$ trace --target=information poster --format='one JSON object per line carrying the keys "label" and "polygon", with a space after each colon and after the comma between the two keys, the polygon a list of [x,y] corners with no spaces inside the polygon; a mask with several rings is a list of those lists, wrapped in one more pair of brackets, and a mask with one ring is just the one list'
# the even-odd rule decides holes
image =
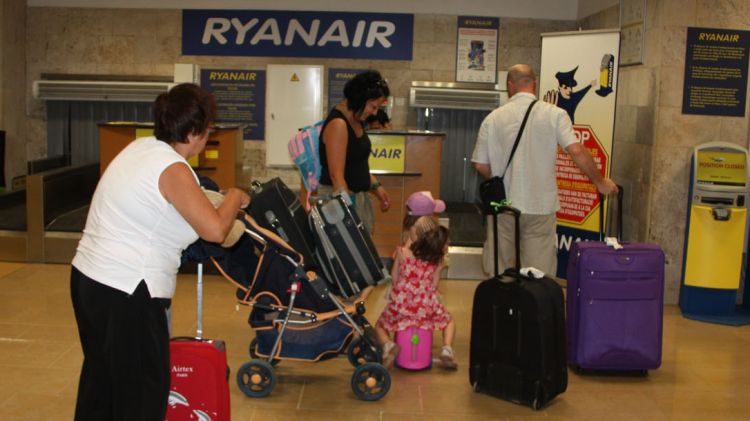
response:
{"label": "information poster", "polygon": [[345,84],[357,74],[363,71],[362,69],[338,69],[330,68],[328,72],[328,110],[331,109],[344,99],[344,94],[343,92]]}
{"label": "information poster", "polygon": [[457,45],[456,78],[457,82],[497,83],[497,69],[499,18],[468,16],[459,16],[457,27]]}
{"label": "information poster", "polygon": [[217,123],[227,123],[244,125],[243,140],[265,140],[265,101],[266,75],[265,71],[249,70],[201,69],[201,86],[215,95],[217,106]]}
{"label": "information poster", "polygon": [[[542,100],[552,103],[565,110],[571,120],[575,137],[590,153],[600,172],[605,176],[610,174],[617,86],[618,60],[620,35],[618,31],[583,31],[551,34],[542,34],[542,54],[539,93]],[[556,167],[558,192],[560,207],[557,216],[558,276],[565,277],[569,250],[573,242],[590,239],[598,239],[600,208],[600,199],[596,187],[590,180],[575,164],[566,152],[558,148]]]}
{"label": "information poster", "polygon": [[687,28],[686,54],[682,113],[690,114],[745,117],[745,111],[748,76],[748,51],[750,47],[750,31],[700,28]]}

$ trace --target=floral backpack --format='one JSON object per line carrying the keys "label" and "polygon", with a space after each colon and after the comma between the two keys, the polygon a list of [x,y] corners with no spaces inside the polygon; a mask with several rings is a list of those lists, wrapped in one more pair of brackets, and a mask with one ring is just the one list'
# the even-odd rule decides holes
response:
{"label": "floral backpack", "polygon": [[321,173],[321,165],[319,157],[319,142],[320,136],[325,120],[321,120],[311,125],[302,127],[288,143],[288,149],[290,157],[300,173],[307,192],[307,199],[305,205],[305,209],[309,208],[309,199],[312,193],[317,190]]}

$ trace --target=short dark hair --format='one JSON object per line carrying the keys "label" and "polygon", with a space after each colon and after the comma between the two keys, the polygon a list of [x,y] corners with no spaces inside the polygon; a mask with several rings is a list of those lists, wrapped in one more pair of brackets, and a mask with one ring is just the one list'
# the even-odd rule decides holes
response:
{"label": "short dark hair", "polygon": [[153,104],[154,126],[154,134],[156,138],[170,144],[174,142],[187,143],[188,134],[196,134],[203,133],[216,119],[216,103],[213,94],[192,83],[184,83],[175,86],[167,92],[159,95]]}
{"label": "short dark hair", "polygon": [[365,107],[367,101],[383,97],[387,97],[391,94],[388,85],[379,72],[375,70],[369,70],[356,75],[345,84],[344,91],[344,96],[347,101],[347,108],[355,113],[362,111]]}
{"label": "short dark hair", "polygon": [[385,125],[385,124],[390,122],[390,119],[387,113],[384,109],[378,107],[378,111],[374,114],[368,117],[366,121],[368,123],[372,123],[377,122],[381,125]]}
{"label": "short dark hair", "polygon": [[411,250],[417,259],[437,264],[442,260],[445,254],[445,246],[448,241],[448,229],[440,224],[434,229],[425,232],[410,246]]}

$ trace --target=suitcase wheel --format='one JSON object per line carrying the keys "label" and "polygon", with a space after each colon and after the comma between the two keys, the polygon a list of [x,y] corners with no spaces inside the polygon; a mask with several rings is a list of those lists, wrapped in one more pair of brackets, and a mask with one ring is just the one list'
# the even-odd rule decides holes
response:
{"label": "suitcase wheel", "polygon": [[391,378],[386,368],[378,363],[367,362],[361,365],[356,368],[351,380],[352,389],[357,398],[361,400],[370,401],[378,400],[385,396],[389,390],[391,382]]}
{"label": "suitcase wheel", "polygon": [[276,376],[273,367],[266,361],[256,359],[245,363],[239,369],[237,373],[237,379],[238,385],[241,391],[250,397],[265,397],[269,395],[273,389],[276,383]]}
{"label": "suitcase wheel", "polygon": [[374,346],[359,336],[353,339],[349,345],[347,353],[349,362],[355,367],[358,367],[369,362],[382,363],[382,356],[379,347]]}

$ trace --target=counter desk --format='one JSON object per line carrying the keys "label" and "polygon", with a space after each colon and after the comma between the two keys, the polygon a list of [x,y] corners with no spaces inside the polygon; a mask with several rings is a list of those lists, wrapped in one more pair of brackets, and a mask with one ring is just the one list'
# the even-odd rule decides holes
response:
{"label": "counter desk", "polygon": [[[375,220],[373,240],[381,257],[391,257],[396,247],[400,244],[403,219],[406,214],[405,201],[413,192],[429,190],[435,198],[440,198],[440,190],[442,149],[445,133],[426,131],[372,131],[368,133],[373,143],[373,156],[370,161],[371,171],[386,189],[391,199],[391,208],[385,212],[381,211],[377,199],[373,198],[373,203],[375,210]],[[393,165],[393,159],[385,160],[378,160],[377,155],[384,155],[384,159],[393,154],[385,151],[400,148],[403,143],[403,158]]]}

